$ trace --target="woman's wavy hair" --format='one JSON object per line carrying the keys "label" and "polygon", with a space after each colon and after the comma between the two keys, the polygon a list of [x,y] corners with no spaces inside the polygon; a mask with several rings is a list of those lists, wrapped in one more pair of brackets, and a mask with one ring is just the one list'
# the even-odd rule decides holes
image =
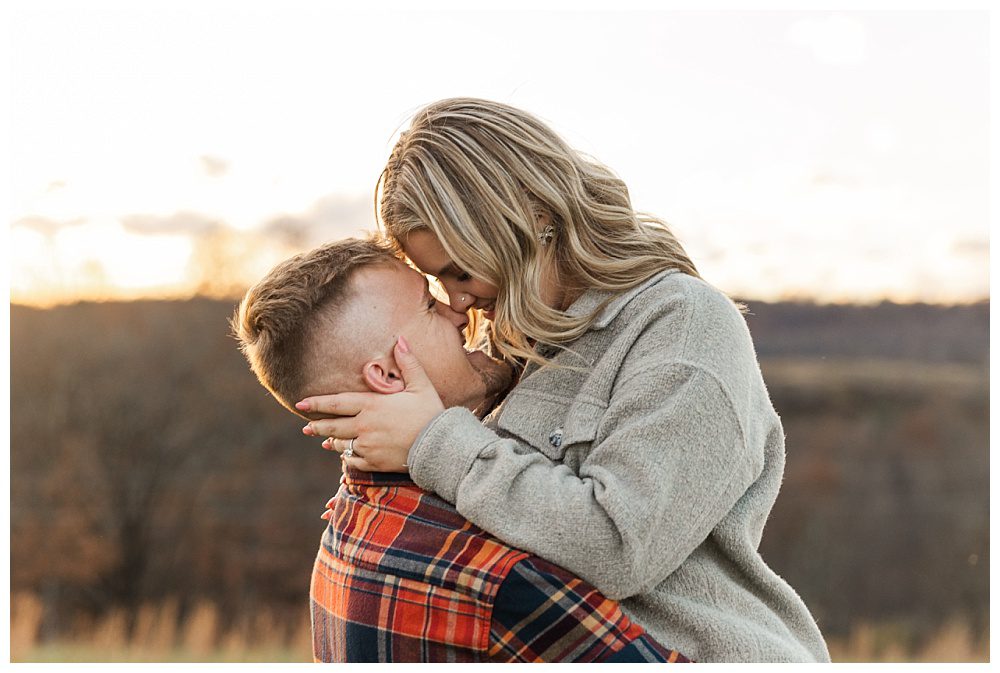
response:
{"label": "woman's wavy hair", "polygon": [[[396,143],[376,187],[376,211],[381,228],[399,248],[410,231],[426,228],[435,234],[452,260],[470,275],[499,287],[491,340],[501,354],[545,365],[548,361],[534,350],[532,342],[561,346],[583,335],[603,307],[583,317],[573,317],[542,302],[541,283],[550,259],[555,261],[556,281],[574,296],[588,289],[606,290],[613,295],[636,286],[667,267],[698,277],[697,269],[663,220],[633,210],[626,185],[610,169],[570,147],[555,132],[533,115],[505,104],[473,98],[453,98],[435,102],[418,111]],[[549,243],[542,245],[539,218],[554,227]]]}

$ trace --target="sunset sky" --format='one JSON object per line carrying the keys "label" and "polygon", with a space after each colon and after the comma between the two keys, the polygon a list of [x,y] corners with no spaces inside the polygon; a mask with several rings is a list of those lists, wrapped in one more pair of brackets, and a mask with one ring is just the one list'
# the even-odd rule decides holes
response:
{"label": "sunset sky", "polygon": [[154,11],[20,10],[12,16],[12,216],[10,231],[11,300],[47,304],[85,298],[131,298],[236,291],[292,252],[373,227],[372,190],[400,127],[419,106],[440,98],[465,94],[504,101],[539,115],[579,148],[611,166],[629,185],[635,207],[667,218],[708,281],[745,299],[813,298],[822,301],[975,301],[989,296],[988,16],[983,12],[652,12],[543,11],[527,12],[275,10],[207,11],[162,8]]}

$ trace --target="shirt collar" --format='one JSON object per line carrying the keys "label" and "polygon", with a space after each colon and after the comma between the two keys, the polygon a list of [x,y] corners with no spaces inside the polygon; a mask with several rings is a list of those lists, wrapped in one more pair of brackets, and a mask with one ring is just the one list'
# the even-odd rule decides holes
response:
{"label": "shirt collar", "polygon": [[583,317],[591,314],[605,302],[607,302],[590,329],[602,329],[612,322],[630,301],[646,289],[655,284],[668,275],[679,272],[679,269],[671,268],[658,273],[638,285],[618,294],[612,291],[592,289],[588,290],[575,301],[566,311],[567,315],[574,317]]}
{"label": "shirt collar", "polygon": [[416,485],[407,473],[368,472],[349,466],[344,466],[341,479],[342,483],[354,485],[391,486],[391,485],[402,486]]}

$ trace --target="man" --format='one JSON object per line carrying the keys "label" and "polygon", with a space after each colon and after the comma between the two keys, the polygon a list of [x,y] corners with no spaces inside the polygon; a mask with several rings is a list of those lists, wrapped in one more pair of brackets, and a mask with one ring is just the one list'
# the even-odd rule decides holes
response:
{"label": "man", "polygon": [[[363,662],[408,661],[686,661],[682,655],[659,644],[626,617],[617,604],[562,568],[508,546],[469,523],[448,502],[418,488],[404,473],[365,473],[348,467],[324,517],[329,520],[314,567],[310,591],[314,656],[317,661]],[[245,296],[231,324],[257,378],[285,407],[305,417],[294,406],[296,399],[331,391],[401,392],[406,386],[392,352],[398,340],[419,358],[445,405],[484,410],[510,385],[511,369],[482,352],[465,350],[462,332],[469,320],[432,296],[426,278],[397,259],[387,245],[376,240],[348,239],[299,255],[277,266]]]}

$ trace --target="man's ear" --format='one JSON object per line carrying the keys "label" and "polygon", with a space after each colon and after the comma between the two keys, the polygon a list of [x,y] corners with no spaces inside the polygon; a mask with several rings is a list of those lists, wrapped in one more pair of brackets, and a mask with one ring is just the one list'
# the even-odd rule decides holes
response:
{"label": "man's ear", "polygon": [[365,363],[362,372],[362,377],[371,391],[382,394],[390,394],[405,391],[405,385],[400,370],[392,357],[385,360],[372,360]]}

